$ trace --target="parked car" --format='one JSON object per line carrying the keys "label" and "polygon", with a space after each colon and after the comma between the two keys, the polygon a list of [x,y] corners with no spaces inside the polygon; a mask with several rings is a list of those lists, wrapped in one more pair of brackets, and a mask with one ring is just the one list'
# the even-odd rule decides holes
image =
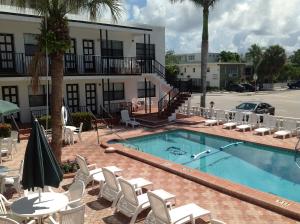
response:
{"label": "parked car", "polygon": [[254,113],[252,112],[259,114],[266,114],[275,115],[275,108],[269,104],[264,102],[259,102],[252,101],[248,102],[244,102],[240,104],[234,109],[231,111],[234,112],[238,111],[245,112],[249,112]]}
{"label": "parked car", "polygon": [[293,82],[287,84],[290,89],[293,89],[300,88],[300,80]]}
{"label": "parked car", "polygon": [[228,86],[227,90],[230,91],[240,92],[244,92],[246,89],[243,85],[239,84],[232,84]]}
{"label": "parked car", "polygon": [[246,91],[253,92],[255,91],[255,86],[252,85],[248,83],[243,83],[240,85],[244,86]]}

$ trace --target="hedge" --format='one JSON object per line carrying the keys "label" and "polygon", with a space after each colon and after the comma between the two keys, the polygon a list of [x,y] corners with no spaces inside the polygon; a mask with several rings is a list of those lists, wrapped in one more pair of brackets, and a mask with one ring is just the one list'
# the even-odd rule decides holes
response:
{"label": "hedge", "polygon": [[11,135],[11,125],[9,124],[4,123],[0,123],[0,138],[4,138],[12,136]]}
{"label": "hedge", "polygon": [[[87,131],[92,129],[92,117],[90,113],[86,112],[77,112],[71,114],[73,121],[73,125],[77,127],[79,127],[81,122],[83,122],[83,131]],[[43,116],[38,119],[40,124],[44,126],[46,129],[46,122],[47,116]],[[48,121],[48,128],[51,128],[51,116],[49,116]]]}

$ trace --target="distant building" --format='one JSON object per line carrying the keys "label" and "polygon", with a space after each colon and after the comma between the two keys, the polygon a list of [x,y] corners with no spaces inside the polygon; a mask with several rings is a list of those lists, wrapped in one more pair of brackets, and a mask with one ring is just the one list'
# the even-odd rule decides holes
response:
{"label": "distant building", "polygon": [[[244,63],[220,62],[220,57],[219,53],[208,53],[207,80],[207,87],[214,87],[222,89],[228,87],[229,83],[238,82],[244,79],[246,74],[246,64]],[[189,54],[177,54],[179,70],[179,78],[186,79],[190,78],[194,80],[192,81],[200,85],[201,81],[201,53],[191,53]]]}

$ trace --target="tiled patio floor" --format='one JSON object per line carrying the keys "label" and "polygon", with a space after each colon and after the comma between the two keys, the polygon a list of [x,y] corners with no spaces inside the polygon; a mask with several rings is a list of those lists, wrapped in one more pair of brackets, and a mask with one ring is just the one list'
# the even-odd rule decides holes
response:
{"label": "tiled patio floor", "polygon": [[[83,134],[83,142],[63,148],[63,160],[74,158],[77,153],[87,158],[89,163],[97,163],[99,167],[111,165],[116,165],[124,170],[122,176],[126,178],[141,177],[151,180],[154,184],[154,189],[162,188],[176,195],[177,199],[177,205],[181,205],[190,202],[194,202],[203,207],[211,211],[214,218],[220,219],[230,224],[272,224],[295,223],[300,223],[296,221],[257,206],[219,192],[191,181],[182,178],[178,176],[146,164],[116,153],[104,153],[103,149],[97,145],[96,135],[95,132],[87,132]],[[99,184],[92,187],[88,187],[85,199],[87,210],[87,214],[86,223],[92,224],[97,223],[122,224],[130,223],[128,219],[122,215],[113,215],[113,210],[111,210],[108,203],[104,200],[98,200],[97,195],[99,191]],[[296,138],[288,139],[284,140],[274,139],[270,136],[262,137],[253,135],[249,133],[239,133],[235,131],[227,131],[218,127],[206,128],[198,125],[192,129],[220,135],[241,138],[245,140],[256,141],[262,143],[275,145],[287,148],[293,148],[296,142]],[[13,160],[3,163],[10,167],[17,167],[20,160],[23,156],[26,144],[25,140],[19,146],[20,150]],[[143,129],[130,130],[121,132],[124,137],[130,135],[140,135],[149,131]],[[66,185],[72,181],[70,178],[63,181],[62,186]],[[137,223],[144,223],[142,220]],[[181,125],[176,128],[185,126]],[[12,199],[16,198],[15,194]]]}

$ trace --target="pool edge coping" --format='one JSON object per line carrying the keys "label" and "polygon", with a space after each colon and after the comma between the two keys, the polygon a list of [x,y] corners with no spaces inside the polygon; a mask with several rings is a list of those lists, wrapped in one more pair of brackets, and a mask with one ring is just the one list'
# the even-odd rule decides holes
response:
{"label": "pool edge coping", "polygon": [[[118,143],[114,144],[110,144],[107,142],[116,138],[105,139],[101,142],[101,146],[105,148],[110,147],[114,147],[117,153],[139,161],[163,170],[179,176],[217,191],[258,206],[296,220],[300,221],[300,203],[295,202],[287,199],[254,189],[250,187],[229,181],[216,176],[211,175],[195,169],[191,168],[154,156],[150,154],[128,148]],[[175,130],[183,130],[202,133],[219,137],[230,138],[225,136],[198,131],[192,129],[180,127],[181,128],[173,128],[166,130],[158,130],[153,133],[144,133],[143,135],[137,136],[125,137],[128,138],[139,137],[156,134],[163,132]],[[294,150],[289,148],[284,148],[248,141],[248,142],[260,145],[273,147],[285,150]],[[241,140],[237,138],[231,138],[235,139]],[[282,204],[278,202],[280,200]]]}

